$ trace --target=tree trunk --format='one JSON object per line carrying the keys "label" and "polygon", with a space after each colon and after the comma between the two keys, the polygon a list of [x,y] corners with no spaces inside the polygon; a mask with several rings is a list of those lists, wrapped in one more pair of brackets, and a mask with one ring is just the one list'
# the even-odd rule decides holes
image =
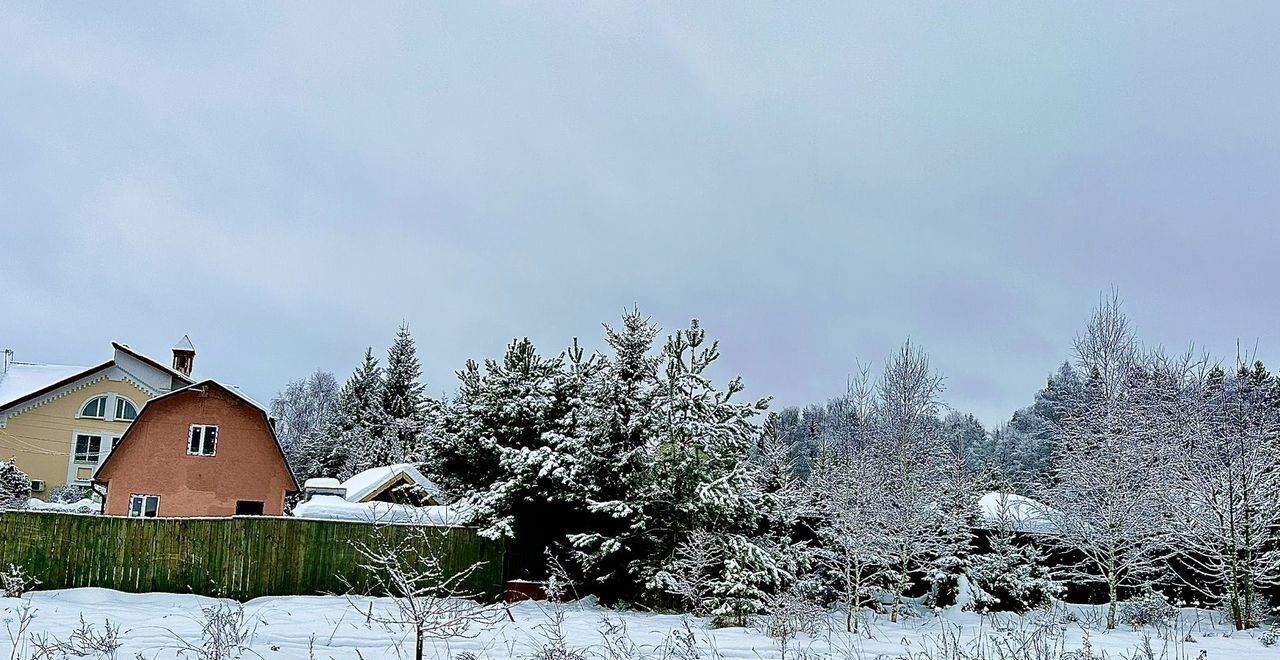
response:
{"label": "tree trunk", "polygon": [[418,630],[416,636],[415,660],[423,660],[424,641],[421,630]]}
{"label": "tree trunk", "polygon": [[1108,580],[1109,606],[1107,623],[1107,627],[1110,631],[1116,629],[1118,604],[1118,600],[1117,596],[1118,590],[1115,580]]}

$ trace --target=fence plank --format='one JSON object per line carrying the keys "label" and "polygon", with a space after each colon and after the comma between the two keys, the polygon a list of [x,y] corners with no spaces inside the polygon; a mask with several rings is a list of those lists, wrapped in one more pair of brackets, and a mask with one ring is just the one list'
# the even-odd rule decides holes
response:
{"label": "fence plank", "polygon": [[[397,541],[414,538],[415,528],[396,525],[377,527],[363,523],[272,518],[180,519],[133,519],[33,511],[0,512],[0,566],[19,565],[41,582],[38,588],[51,589],[97,586],[136,593],[156,591],[232,597],[242,600],[271,595],[301,595],[339,593],[368,593],[370,582],[354,543],[370,544],[381,534]],[[480,537],[474,529],[458,527],[430,528],[433,549],[447,570],[460,570],[478,561],[485,564],[472,574],[465,588],[493,599],[502,593],[503,543]]]}

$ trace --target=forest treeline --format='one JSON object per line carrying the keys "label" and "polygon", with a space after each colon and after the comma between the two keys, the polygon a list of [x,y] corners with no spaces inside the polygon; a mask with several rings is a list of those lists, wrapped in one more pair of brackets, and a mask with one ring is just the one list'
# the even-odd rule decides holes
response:
{"label": "forest treeline", "polygon": [[[403,326],[383,362],[370,350],[343,386],[324,371],[290,384],[272,401],[287,454],[300,478],[349,475],[372,466],[416,462],[491,536],[508,539],[511,577],[547,579],[608,601],[679,608],[736,622],[781,600],[842,607],[853,630],[866,607],[890,611],[952,601],[958,584],[969,584],[979,607],[1022,611],[1048,604],[1069,585],[1094,585],[1110,601],[1109,626],[1117,625],[1121,602],[1182,593],[1222,608],[1242,630],[1266,619],[1280,576],[1280,384],[1258,359],[1223,363],[1196,353],[1171,354],[1144,346],[1114,295],[1104,299],[1042,389],[998,428],[987,430],[974,416],[947,408],[942,379],[921,347],[907,342],[875,372],[859,367],[847,390],[822,403],[770,412],[768,399],[746,399],[740,379],[718,383],[709,376],[721,353],[698,322],[666,335],[637,310],[604,327],[606,351],[587,354],[574,339],[565,349],[542,353],[527,339],[513,341],[502,356],[459,368],[456,395],[439,400],[426,396],[415,343]],[[1003,495],[983,513],[978,502],[988,492],[1033,497],[1042,532],[1028,540]]]}

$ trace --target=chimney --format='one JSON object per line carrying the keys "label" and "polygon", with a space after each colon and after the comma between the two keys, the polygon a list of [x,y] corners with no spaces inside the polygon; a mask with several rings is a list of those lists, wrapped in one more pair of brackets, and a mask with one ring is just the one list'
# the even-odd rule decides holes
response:
{"label": "chimney", "polygon": [[14,351],[7,348],[3,350],[3,372],[0,373],[7,373],[7,372],[12,361],[13,361]]}
{"label": "chimney", "polygon": [[193,371],[195,355],[195,349],[188,336],[184,335],[180,341],[172,348],[173,360],[173,369],[189,377]]}

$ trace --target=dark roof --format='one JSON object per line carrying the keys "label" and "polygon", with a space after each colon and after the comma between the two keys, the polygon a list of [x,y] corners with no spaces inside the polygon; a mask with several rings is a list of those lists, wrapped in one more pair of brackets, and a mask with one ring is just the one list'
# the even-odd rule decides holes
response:
{"label": "dark roof", "polygon": [[[293,487],[290,492],[299,492],[300,488],[284,453],[268,411],[255,401],[239,392],[234,388],[222,384],[214,380],[208,379],[172,391],[149,400],[144,404],[137,417],[121,437],[117,446],[117,450],[125,444],[133,431],[149,410],[158,402],[176,395],[212,386],[217,388],[248,404],[262,414],[264,422],[269,430],[275,447],[289,474]],[[113,450],[95,472],[93,479],[94,483],[108,483],[98,479],[98,476],[119,452]]]}

